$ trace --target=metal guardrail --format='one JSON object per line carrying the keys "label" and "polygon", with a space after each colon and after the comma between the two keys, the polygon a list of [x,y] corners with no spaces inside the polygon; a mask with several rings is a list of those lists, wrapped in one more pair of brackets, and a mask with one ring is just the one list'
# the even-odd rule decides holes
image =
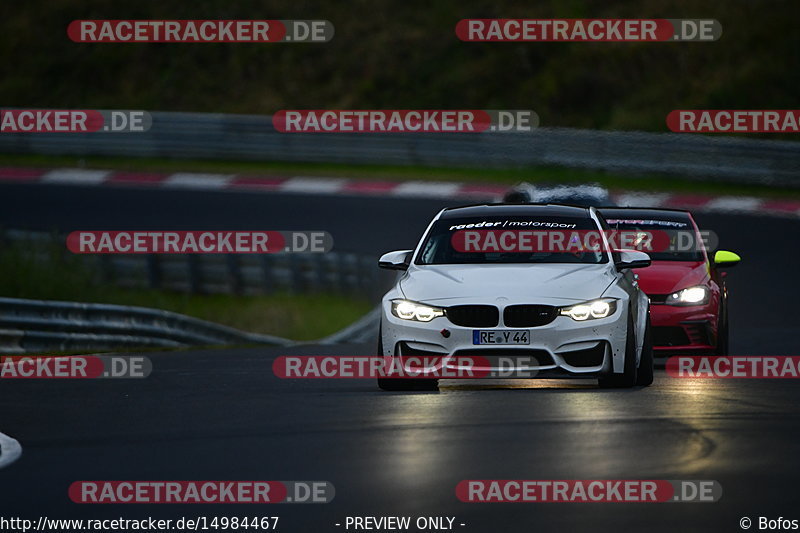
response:
{"label": "metal guardrail", "polygon": [[[144,288],[204,294],[267,294],[279,291],[299,293],[328,292],[356,295],[376,300],[388,286],[377,267],[375,257],[346,252],[333,251],[323,254],[284,253],[264,254],[148,254],[72,255],[69,259],[80,263],[97,274],[103,282],[126,288]],[[44,261],[51,260],[55,249],[66,255],[65,237],[48,233],[16,230],[0,231],[0,243],[24,245],[28,254],[39,254]]]}
{"label": "metal guardrail", "polygon": [[[349,253],[331,252],[325,254],[203,255],[73,255],[68,259],[81,262],[88,272],[96,272],[104,282],[130,288],[150,288],[202,293],[256,294],[284,290],[295,292],[325,291],[360,295],[375,299],[388,287],[390,275],[377,269],[376,258]],[[127,348],[172,348],[195,345],[215,346],[220,345],[255,344],[286,346],[296,342],[274,336],[250,333],[176,313],[141,307],[0,297],[0,354],[48,353],[115,350]],[[20,249],[40,261],[59,261],[59,254],[67,254],[63,236],[41,232],[0,230],[0,243]],[[379,315],[373,310],[350,326],[319,341],[324,344],[375,340]],[[7,246],[0,246],[1,254]]]}
{"label": "metal guardrail", "polygon": [[293,341],[273,336],[243,332],[229,327],[167,311],[138,307],[102,304],[20,299],[0,297],[0,353],[11,354],[109,350],[124,348],[170,348],[194,345],[262,344],[276,346],[289,346]]}
{"label": "metal guardrail", "polygon": [[152,112],[153,124],[148,132],[71,134],[59,133],[3,133],[0,137],[0,152],[26,154],[79,155],[301,162],[327,162],[357,164],[419,165],[439,167],[515,168],[548,165],[637,173],[665,173],[744,183],[771,183],[800,187],[800,143],[796,142],[686,134],[583,130],[560,128],[542,128],[526,133],[438,134],[346,134],[282,133],[275,131],[270,116],[161,112]]}
{"label": "metal guardrail", "polygon": [[319,341],[318,344],[360,343],[377,342],[377,338],[380,324],[381,310],[380,305],[349,326]]}

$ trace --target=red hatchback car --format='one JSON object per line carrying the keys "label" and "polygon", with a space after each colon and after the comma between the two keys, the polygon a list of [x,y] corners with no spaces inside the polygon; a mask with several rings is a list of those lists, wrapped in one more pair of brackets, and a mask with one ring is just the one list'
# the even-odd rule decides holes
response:
{"label": "red hatchback car", "polygon": [[[687,211],[658,209],[618,208],[605,208],[600,210],[610,229],[619,230],[658,233],[662,244],[653,251],[646,250],[651,257],[651,266],[637,270],[640,288],[650,297],[652,335],[655,354],[663,356],[678,353],[727,355],[729,343],[728,310],[728,293],[725,273],[720,269],[733,266],[741,260],[734,252],[718,251],[710,258],[701,234],[691,214]],[[664,244],[668,236],[669,246]]]}

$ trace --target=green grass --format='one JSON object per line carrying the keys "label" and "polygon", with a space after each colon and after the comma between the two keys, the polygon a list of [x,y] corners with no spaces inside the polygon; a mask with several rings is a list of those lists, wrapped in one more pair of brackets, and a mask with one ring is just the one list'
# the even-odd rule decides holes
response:
{"label": "green grass", "polygon": [[596,182],[611,189],[722,195],[750,195],[781,198],[800,198],[800,190],[780,187],[774,185],[738,184],[661,175],[630,174],[558,167],[538,167],[510,169],[445,168],[383,165],[360,165],[325,163],[250,162],[219,160],[192,160],[22,155],[0,154],[0,166],[57,167],[78,167],[147,172],[200,172],[287,176],[301,175],[341,177],[358,180],[384,180],[388,181],[421,180],[497,184],[510,186],[521,181],[557,183]]}
{"label": "green grass", "polygon": [[244,296],[222,294],[218,295],[200,295],[166,291],[125,289],[98,282],[100,276],[77,256],[71,256],[54,240],[49,244],[4,246],[0,252],[0,295],[9,297],[89,302],[150,307],[172,311],[230,326],[246,331],[275,335],[296,340],[313,340],[334,333],[358,319],[373,307],[367,300],[332,294],[301,294],[279,293],[268,295]]}

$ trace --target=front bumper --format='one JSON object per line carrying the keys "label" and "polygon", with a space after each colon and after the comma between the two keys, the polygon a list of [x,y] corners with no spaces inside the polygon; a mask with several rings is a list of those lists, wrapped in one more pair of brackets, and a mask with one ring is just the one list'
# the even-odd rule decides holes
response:
{"label": "front bumper", "polygon": [[673,353],[695,352],[701,354],[714,352],[716,348],[718,317],[715,306],[707,305],[682,307],[663,304],[651,304],[651,322],[655,356],[666,356]]}
{"label": "front bumper", "polygon": [[[494,328],[463,327],[451,323],[446,316],[436,318],[427,323],[401,319],[391,314],[391,300],[384,299],[381,331],[384,355],[400,358],[404,368],[408,368],[408,360],[413,357],[428,357],[439,362],[426,368],[431,370],[459,368],[455,358],[479,355],[475,370],[491,373],[492,377],[537,377],[594,378],[614,372],[623,372],[627,331],[627,306],[621,301],[613,315],[605,318],[579,322],[565,316],[559,316],[547,325],[527,328],[507,327],[502,324]],[[511,330],[528,330],[530,338],[530,345],[473,345],[473,333],[475,329],[496,331]],[[443,335],[443,330],[447,330],[448,336]]]}

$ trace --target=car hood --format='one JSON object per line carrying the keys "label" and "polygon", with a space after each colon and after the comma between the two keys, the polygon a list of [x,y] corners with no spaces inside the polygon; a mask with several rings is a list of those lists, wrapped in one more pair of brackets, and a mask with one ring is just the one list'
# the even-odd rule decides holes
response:
{"label": "car hood", "polygon": [[509,304],[518,303],[540,303],[553,305],[566,304],[600,297],[616,277],[608,264],[591,265],[581,264],[525,264],[521,265],[440,265],[412,266],[400,282],[400,289],[406,299],[434,304],[449,305],[465,303],[495,302],[499,299]]}
{"label": "car hood", "polygon": [[647,294],[668,294],[692,286],[704,283],[709,277],[706,262],[653,261],[650,267],[635,270],[639,277],[639,287]]}

